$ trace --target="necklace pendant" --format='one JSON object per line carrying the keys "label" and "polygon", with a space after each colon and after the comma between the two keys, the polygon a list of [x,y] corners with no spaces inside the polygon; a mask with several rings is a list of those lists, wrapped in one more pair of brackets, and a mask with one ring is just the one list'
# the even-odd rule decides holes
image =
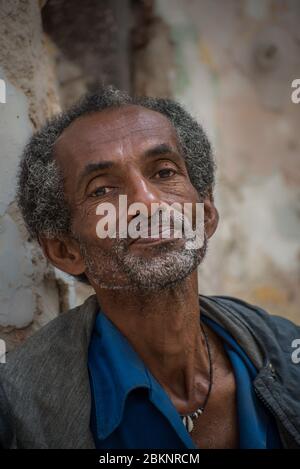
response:
{"label": "necklace pendant", "polygon": [[194,424],[192,418],[189,416],[184,416],[182,420],[184,425],[189,433],[193,430],[194,426]]}

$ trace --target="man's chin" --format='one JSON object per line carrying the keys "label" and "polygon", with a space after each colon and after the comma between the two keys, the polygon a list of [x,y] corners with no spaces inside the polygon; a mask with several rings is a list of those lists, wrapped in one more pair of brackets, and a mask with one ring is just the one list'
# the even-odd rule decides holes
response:
{"label": "man's chin", "polygon": [[176,240],[171,249],[171,242],[163,244],[158,244],[151,247],[151,254],[150,248],[138,251],[128,250],[120,263],[120,267],[129,281],[133,289],[148,292],[161,290],[179,284],[195,271],[205,255],[205,246],[198,250],[189,250],[184,247],[185,243],[183,242],[181,247],[178,246],[178,242],[183,240]]}

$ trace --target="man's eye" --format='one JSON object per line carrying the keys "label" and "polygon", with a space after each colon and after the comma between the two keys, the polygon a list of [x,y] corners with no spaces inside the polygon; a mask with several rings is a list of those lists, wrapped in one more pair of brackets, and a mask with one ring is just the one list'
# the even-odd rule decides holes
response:
{"label": "man's eye", "polygon": [[175,173],[175,171],[171,169],[167,168],[166,168],[159,171],[155,174],[155,178],[167,178],[173,176]]}
{"label": "man's eye", "polygon": [[92,197],[97,197],[105,195],[113,189],[109,187],[100,187],[96,189],[89,195]]}

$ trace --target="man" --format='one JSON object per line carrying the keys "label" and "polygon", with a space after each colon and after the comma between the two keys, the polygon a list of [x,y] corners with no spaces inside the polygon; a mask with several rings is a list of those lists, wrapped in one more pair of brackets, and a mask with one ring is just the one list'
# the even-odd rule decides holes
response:
{"label": "man", "polygon": [[[18,184],[18,202],[29,232],[40,244],[45,255],[54,266],[91,285],[96,292],[84,304],[57,317],[7,357],[7,364],[1,367],[1,443],[5,448],[300,448],[300,404],[299,400],[300,366],[292,362],[292,341],[300,336],[300,328],[283,318],[272,316],[261,309],[234,298],[198,296],[197,267],[204,257],[208,241],[218,226],[218,213],[213,200],[214,166],[210,145],[202,129],[182,107],[170,100],[147,98],[134,99],[110,87],[88,96],[70,110],[48,122],[44,128],[33,136],[26,148],[20,166]],[[150,210],[153,204],[192,204],[193,211],[189,226],[194,226],[195,207],[201,203],[204,210],[204,243],[191,249],[187,249],[187,238],[174,236],[174,218],[170,238],[153,237],[149,231],[146,237],[99,236],[97,227],[104,215],[99,216],[98,206],[107,202],[118,211],[121,196],[126,196],[129,205],[139,203]],[[140,214],[126,213],[127,226]]]}

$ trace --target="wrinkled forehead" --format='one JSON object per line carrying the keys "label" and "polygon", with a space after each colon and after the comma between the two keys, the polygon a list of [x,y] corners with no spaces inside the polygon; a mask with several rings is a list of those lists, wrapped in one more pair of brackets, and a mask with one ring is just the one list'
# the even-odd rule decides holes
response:
{"label": "wrinkled forehead", "polygon": [[167,117],[158,112],[134,105],[130,105],[117,108],[112,108],[102,111],[82,116],[75,120],[62,134],[56,142],[54,151],[55,157],[63,166],[72,159],[72,165],[81,166],[91,157],[97,155],[97,157],[107,157],[108,154],[113,156],[114,152],[118,153],[118,146],[127,144],[133,146],[137,153],[147,150],[147,146],[164,143],[169,143],[174,149],[178,149],[178,141],[175,129]]}

